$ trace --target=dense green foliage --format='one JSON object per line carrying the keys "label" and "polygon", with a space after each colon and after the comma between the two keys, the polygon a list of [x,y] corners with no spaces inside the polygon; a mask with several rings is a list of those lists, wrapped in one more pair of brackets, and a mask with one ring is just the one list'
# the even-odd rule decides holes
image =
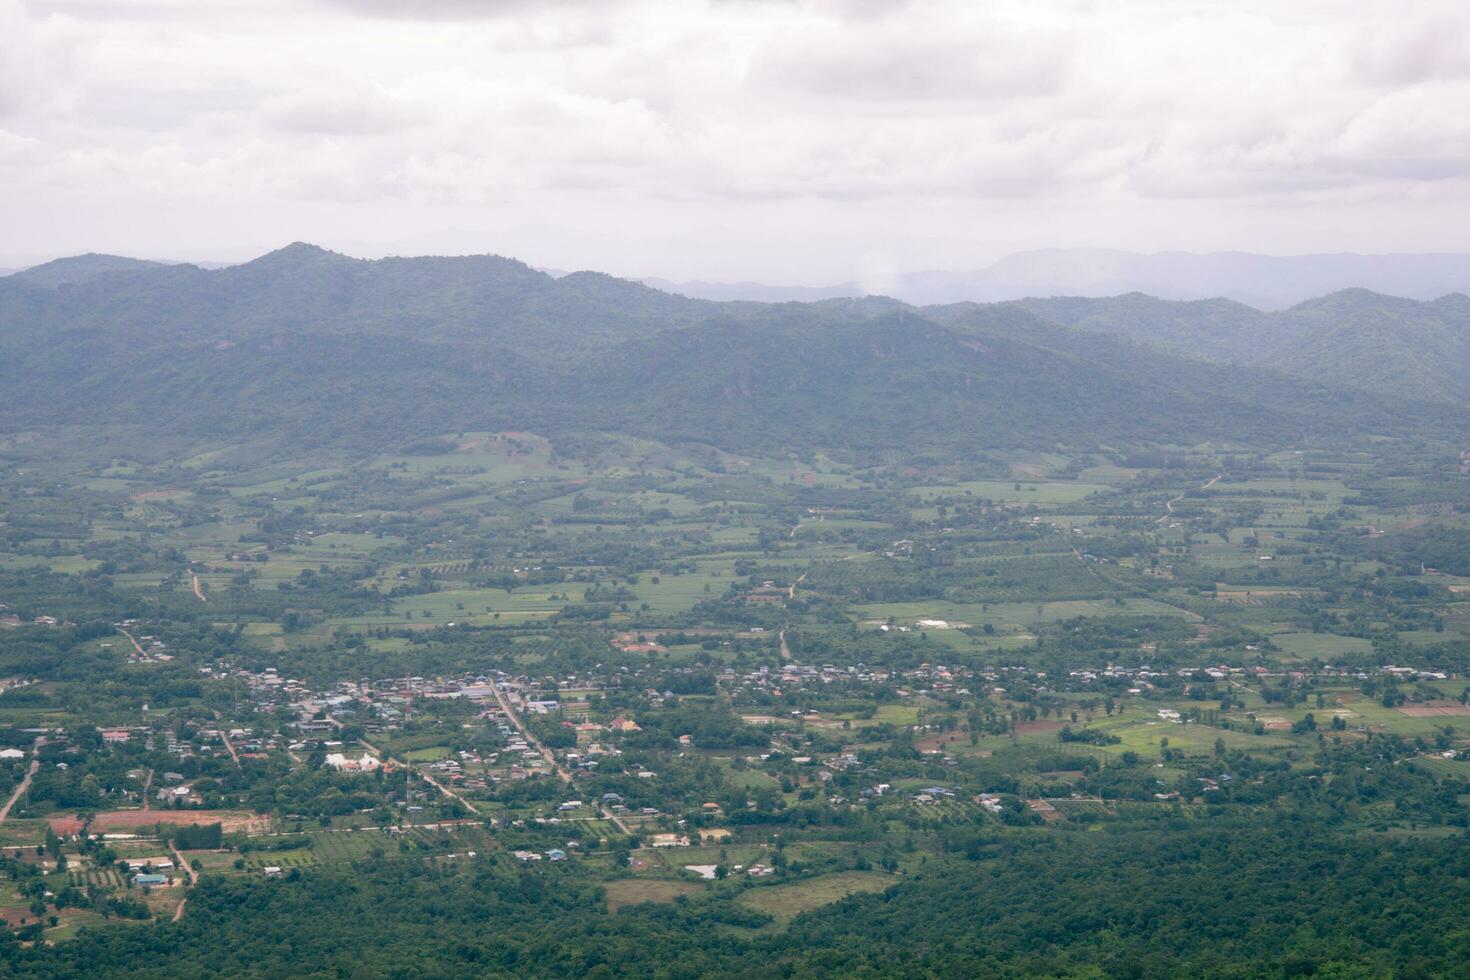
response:
{"label": "dense green foliage", "polygon": [[1461,404],[1470,376],[1470,298],[1457,293],[1426,302],[1381,295],[1359,289],[1338,292],[1271,314],[1226,300],[1171,302],[1136,293],[1112,298],[1059,298],[1021,301],[1018,306],[1053,323],[1081,330],[1113,335],[1210,360],[1288,374],[1316,383],[1379,394]]}
{"label": "dense green foliage", "polygon": [[553,876],[484,860],[464,867],[399,864],[315,873],[298,882],[212,881],[195,890],[186,921],[154,929],[101,931],[55,948],[0,946],[8,976],[195,976],[209,972],[245,976],[697,976],[709,973],[745,976],[1301,976],[1460,976],[1470,950],[1461,912],[1470,898],[1470,853],[1462,838],[1361,840],[1314,831],[1289,821],[1263,826],[1167,822],[1041,837],[980,833],[972,842],[951,839],[969,858],[946,859],[879,894],[857,896],[798,918],[786,933],[765,937],[738,928],[761,924],[762,918],[720,899],[606,913],[597,885],[569,869]]}

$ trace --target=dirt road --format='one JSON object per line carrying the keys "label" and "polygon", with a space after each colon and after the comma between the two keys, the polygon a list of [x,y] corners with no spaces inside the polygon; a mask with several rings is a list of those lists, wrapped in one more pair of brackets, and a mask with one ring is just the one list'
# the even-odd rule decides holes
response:
{"label": "dirt road", "polygon": [[192,587],[194,593],[201,603],[207,603],[207,599],[202,587],[202,585],[198,575],[191,573],[192,581]]}
{"label": "dirt road", "polygon": [[[13,807],[29,788],[34,774],[38,771],[40,763],[39,758],[33,758],[23,778],[5,804],[0,810],[0,824],[8,818]],[[38,737],[35,742],[32,750],[33,754],[37,753],[43,739]]]}
{"label": "dirt road", "polygon": [[788,600],[795,599],[796,588],[801,582],[805,580],[807,573],[803,572],[788,588]]}
{"label": "dirt road", "polygon": [[[171,840],[169,846],[178,867],[185,873],[190,887],[197,885],[199,875],[189,864]],[[175,911],[171,921],[176,923],[182,918],[188,899],[187,893],[181,900]]]}
{"label": "dirt road", "polygon": [[144,650],[138,642],[129,631],[121,627],[116,627],[119,632],[127,638],[139,656],[145,656]]}
{"label": "dirt road", "polygon": [[[1187,496],[1187,491],[1166,500],[1166,513],[1158,518],[1156,523],[1163,523],[1173,514],[1174,504]],[[1207,490],[1224,477],[1222,473],[1214,477],[1199,487],[1198,490]]]}

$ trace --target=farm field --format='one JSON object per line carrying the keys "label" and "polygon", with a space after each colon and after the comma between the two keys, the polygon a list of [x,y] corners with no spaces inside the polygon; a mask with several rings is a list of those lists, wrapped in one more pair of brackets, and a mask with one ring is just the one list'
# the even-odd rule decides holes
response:
{"label": "farm field", "polygon": [[[843,897],[900,887],[882,909],[900,910],[940,888],[957,888],[952,917],[989,900],[973,883],[996,878],[1011,897],[1071,872],[1053,854],[1117,872],[1117,851],[1084,857],[1095,839],[1152,862],[1158,841],[1244,840],[1229,867],[1247,866],[1295,830],[1313,826],[1321,799],[1335,807],[1334,841],[1451,842],[1470,801],[1470,720],[1461,650],[1470,614],[1458,577],[1427,575],[1396,548],[1428,518],[1403,518],[1391,534],[1368,528],[1397,509],[1370,506],[1398,461],[1358,462],[1338,480],[1291,480],[1292,462],[1190,446],[1167,467],[1105,454],[1025,453],[912,473],[842,462],[719,456],[645,442],[561,452],[537,437],[451,434],[447,451],[227,464],[223,457],[56,474],[58,493],[99,504],[98,517],[69,536],[0,553],[0,602],[25,611],[1,630],[0,745],[21,753],[0,767],[13,787],[39,744],[41,767],[0,831],[11,928],[64,947],[82,927],[163,929],[217,915],[216,894],[242,909],[318,887],[391,905],[431,887],[495,919],[564,906],[560,928],[641,930],[650,922],[694,923],[724,944],[759,943],[836,915]],[[160,822],[207,886],[135,880],[175,854],[152,830]],[[10,496],[6,513],[23,523],[54,497]],[[1016,862],[1038,861],[1025,879],[1007,878]],[[1184,866],[1151,863],[1154,878]]]}

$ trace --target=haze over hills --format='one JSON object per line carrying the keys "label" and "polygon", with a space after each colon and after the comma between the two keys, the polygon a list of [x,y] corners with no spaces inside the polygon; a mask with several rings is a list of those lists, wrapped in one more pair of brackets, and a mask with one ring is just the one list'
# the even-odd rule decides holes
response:
{"label": "haze over hills", "polygon": [[58,259],[20,270],[7,270],[6,274],[17,280],[43,287],[52,287],[83,282],[109,273],[136,271],[147,268],[163,267],[165,263],[107,254],[89,253],[82,255]]}
{"label": "haze over hills", "polygon": [[1390,397],[1412,393],[1418,397],[1462,404],[1470,374],[1470,299],[1456,292],[1425,303],[1353,288],[1310,300],[1278,313],[1267,313],[1227,300],[1172,302],[1136,293],[1110,298],[1066,298],[1022,301],[1017,305],[1050,322],[1080,330],[1101,332],[1215,361],[1273,370],[1330,385],[1371,391]]}
{"label": "haze over hills", "polygon": [[[1059,297],[1101,298],[1134,293],[1178,301],[1226,299],[1262,310],[1283,310],[1325,294],[1357,288],[1410,299],[1431,300],[1447,294],[1470,291],[1470,253],[1329,254],[1277,256],[1240,252],[1143,254],[1115,249],[1039,249],[1011,254],[987,266],[971,270],[919,270],[885,275],[872,282],[847,281],[823,286],[701,280],[677,281],[655,276],[638,281],[663,292],[711,301],[807,302],[881,294],[918,306]],[[57,260],[21,270],[0,270],[0,276],[10,275],[42,286],[78,282],[106,273],[169,264],[96,253]],[[209,271],[229,267],[221,263],[189,263]],[[558,279],[569,273],[549,268],[541,270]]]}
{"label": "haze over hills", "polygon": [[826,287],[769,285],[751,281],[731,282],[715,282],[699,280],[680,282],[654,277],[640,279],[643,284],[657,289],[693,298],[718,301],[791,302],[810,302],[828,299],[861,297],[870,293],[855,283],[847,283]]}
{"label": "haze over hills", "polygon": [[83,255],[0,280],[0,355],[17,368],[0,399],[10,427],[114,421],[199,437],[271,438],[366,446],[465,428],[522,428],[553,432],[614,431],[763,451],[827,448],[877,455],[1017,445],[1154,444],[1212,440],[1291,444],[1351,432],[1404,434],[1463,423],[1470,303],[1457,296],[1426,304],[1359,291],[1335,294],[1276,315],[1229,302],[1177,303],[1139,296],[916,308],[884,297],[773,304],[703,302],[590,271],[553,277],[512,259],[493,256],[359,260],[298,243],[221,271]]}
{"label": "haze over hills", "polygon": [[751,283],[670,282],[645,279],[650,284],[696,298],[770,300],[823,298],[829,295],[858,295],[877,290],[918,306],[962,301],[991,302],[1037,297],[1070,296],[1099,297],[1139,292],[1171,300],[1230,299],[1265,310],[1280,310],[1331,292],[1355,287],[1423,301],[1470,289],[1470,255],[1457,253],[1336,254],[1275,256],[1239,252],[1146,254],[1104,249],[1047,249],[1013,254],[977,270],[908,272],[895,274],[870,287],[853,281],[822,288],[769,286]]}

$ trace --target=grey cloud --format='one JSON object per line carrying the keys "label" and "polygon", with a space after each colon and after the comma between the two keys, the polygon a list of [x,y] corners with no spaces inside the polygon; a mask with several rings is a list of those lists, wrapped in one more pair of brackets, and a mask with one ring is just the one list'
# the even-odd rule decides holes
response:
{"label": "grey cloud", "polygon": [[329,135],[382,134],[406,128],[417,120],[415,113],[386,93],[363,87],[346,87],[333,90],[308,91],[268,100],[261,108],[261,116],[268,126],[285,132]]}
{"label": "grey cloud", "polygon": [[541,12],[555,7],[597,9],[600,5],[594,0],[319,0],[319,2],[365,16],[405,20],[469,20],[506,17],[520,14]]}
{"label": "grey cloud", "polygon": [[1413,84],[1438,79],[1464,78],[1470,75],[1470,24],[1461,16],[1441,15],[1410,23],[1406,28],[1375,31],[1373,37],[1361,43],[1353,53],[1351,64],[1354,76],[1359,80],[1378,85],[1396,85]]}
{"label": "grey cloud", "polygon": [[757,58],[751,73],[752,82],[772,91],[788,91],[826,98],[915,101],[963,101],[1051,95],[1063,90],[1072,70],[1071,44],[1053,35],[1003,35],[981,38],[949,37],[938,31],[928,36],[898,35],[879,29],[828,41],[807,37],[788,39]]}

